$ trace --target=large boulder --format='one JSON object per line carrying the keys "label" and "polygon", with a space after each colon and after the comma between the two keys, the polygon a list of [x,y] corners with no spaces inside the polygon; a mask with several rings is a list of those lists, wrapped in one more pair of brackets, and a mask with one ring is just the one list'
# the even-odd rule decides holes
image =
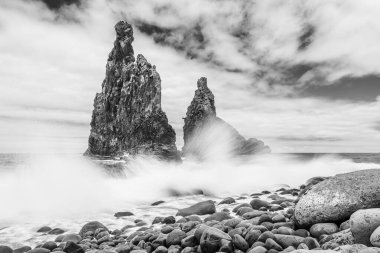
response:
{"label": "large boulder", "polygon": [[236,129],[220,118],[216,116],[215,100],[213,94],[207,85],[207,80],[205,77],[201,77],[197,82],[197,89],[190,105],[187,110],[186,116],[184,119],[184,125],[183,129],[184,133],[184,141],[183,154],[186,156],[191,156],[201,160],[209,158],[214,156],[217,157],[221,155],[247,155],[264,152],[265,153],[270,152],[269,146],[265,146],[263,142],[253,138],[247,139],[240,135]]}
{"label": "large boulder", "polygon": [[189,207],[181,209],[179,209],[176,215],[178,216],[182,216],[199,215],[212,214],[216,212],[215,204],[213,201],[209,200],[207,201],[205,201],[197,203]]}
{"label": "large boulder", "polygon": [[352,233],[354,237],[355,243],[359,244],[363,244],[371,247],[370,238],[372,234],[380,225],[380,208],[372,208],[374,209],[359,210],[352,214],[350,218],[350,228]]}
{"label": "large boulder", "polygon": [[181,160],[175,144],[176,138],[175,131],[169,123],[166,115],[161,106],[161,80],[155,66],[150,64],[140,53],[135,60],[132,44],[134,39],[132,26],[125,21],[120,21],[115,25],[116,37],[113,48],[108,57],[106,68],[106,75],[102,85],[102,91],[95,96],[91,125],[91,130],[88,142],[88,148],[85,154],[92,156],[106,156],[121,157],[125,155],[134,155],[138,154],[151,155],[170,160]]}
{"label": "large boulder", "polygon": [[371,169],[342,174],[340,174],[325,180],[315,185],[302,195],[295,207],[294,218],[299,227],[308,227],[318,223],[326,223],[330,222],[339,223],[348,219],[352,213],[360,209],[380,207],[380,184],[378,183],[380,179],[380,169]]}

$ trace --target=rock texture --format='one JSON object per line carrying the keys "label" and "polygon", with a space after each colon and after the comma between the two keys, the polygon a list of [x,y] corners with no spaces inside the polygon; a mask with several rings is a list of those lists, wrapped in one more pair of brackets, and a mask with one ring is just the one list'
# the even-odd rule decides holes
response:
{"label": "rock texture", "polygon": [[[251,138],[247,140],[239,134],[237,130],[220,118],[216,116],[216,112],[214,95],[207,86],[207,80],[205,77],[201,77],[197,83],[197,90],[195,91],[195,95],[190,105],[187,110],[186,116],[184,119],[185,124],[183,128],[184,134],[184,144],[183,151],[184,155],[191,155],[200,158],[204,158],[205,152],[204,148],[207,147],[214,146],[220,147],[228,144],[227,151],[235,155],[246,155],[264,152],[270,152],[269,146],[265,146],[263,142],[256,139]],[[204,141],[208,139],[208,144]]]}
{"label": "rock texture", "polygon": [[111,156],[117,156],[141,154],[155,155],[161,158],[179,160],[179,154],[175,145],[176,137],[175,132],[168,122],[167,115],[161,110],[161,82],[160,77],[155,68],[140,53],[135,60],[132,44],[134,39],[132,26],[125,21],[120,21],[115,25],[116,37],[113,48],[109,55],[106,67],[106,75],[102,85],[102,92],[97,94],[94,101],[94,108],[91,123],[91,131],[88,143],[87,155]]}
{"label": "rock texture", "polygon": [[347,220],[351,214],[360,209],[380,207],[380,169],[371,169],[336,175],[317,184],[304,193],[299,200],[295,208],[295,221],[301,226],[307,227],[317,223],[332,222],[341,222]]}

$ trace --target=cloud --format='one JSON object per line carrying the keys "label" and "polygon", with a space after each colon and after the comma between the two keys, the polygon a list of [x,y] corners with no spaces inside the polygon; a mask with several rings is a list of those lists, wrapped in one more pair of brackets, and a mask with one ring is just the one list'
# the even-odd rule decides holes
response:
{"label": "cloud", "polygon": [[[380,109],[380,100],[363,102],[326,99],[322,96],[299,97],[303,87],[313,85],[334,85],[332,81],[345,76],[352,77],[378,73],[377,48],[378,35],[377,3],[346,1],[284,1],[280,0],[252,1],[163,0],[157,1],[83,0],[81,4],[61,5],[59,9],[52,10],[40,1],[13,0],[0,2],[0,87],[0,152],[12,152],[56,149],[69,152],[82,152],[86,149],[89,126],[95,93],[100,91],[105,72],[105,65],[115,37],[113,27],[118,20],[125,18],[135,26],[135,40],[133,45],[136,53],[142,53],[152,64],[156,65],[162,80],[163,108],[177,133],[177,146],[182,147],[182,134],[183,118],[196,88],[196,80],[202,76],[207,76],[210,88],[215,95],[218,115],[239,130],[244,136],[262,139],[276,152],[313,151],[379,151],[380,133],[374,128]],[[298,141],[311,136],[337,138],[333,143],[320,140]],[[278,139],[278,136],[293,136],[293,140]],[[36,145],[45,142],[49,145]],[[332,14],[337,16],[326,18]]]}

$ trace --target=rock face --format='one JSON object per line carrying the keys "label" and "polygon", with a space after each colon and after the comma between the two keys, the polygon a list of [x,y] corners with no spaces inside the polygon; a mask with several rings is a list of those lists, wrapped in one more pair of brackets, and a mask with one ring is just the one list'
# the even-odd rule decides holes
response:
{"label": "rock face", "polygon": [[175,145],[176,137],[175,132],[168,122],[166,115],[161,108],[161,82],[160,77],[155,68],[140,53],[135,60],[132,44],[134,39],[132,26],[125,21],[120,21],[115,25],[116,37],[113,48],[109,55],[106,67],[106,76],[102,84],[102,92],[96,94],[91,123],[91,131],[88,143],[87,155],[116,156],[142,154],[155,155],[161,158],[179,160],[179,154]]}
{"label": "rock face", "polygon": [[214,95],[207,86],[207,80],[205,77],[201,77],[197,83],[197,90],[195,91],[195,95],[190,105],[187,110],[186,116],[184,119],[185,123],[183,128],[184,134],[184,144],[183,151],[184,155],[190,155],[202,159],[209,152],[204,148],[213,147],[220,148],[224,146],[228,153],[231,153],[235,155],[246,155],[264,152],[270,152],[269,146],[265,146],[263,142],[256,139],[251,138],[247,140],[237,132],[237,130],[220,118],[216,116],[216,112]]}
{"label": "rock face", "polygon": [[299,226],[307,227],[317,223],[334,222],[336,223],[347,220],[355,210],[380,207],[380,184],[378,183],[380,179],[380,169],[371,169],[336,175],[317,184],[309,189],[299,200],[295,208],[295,212],[294,217]]}

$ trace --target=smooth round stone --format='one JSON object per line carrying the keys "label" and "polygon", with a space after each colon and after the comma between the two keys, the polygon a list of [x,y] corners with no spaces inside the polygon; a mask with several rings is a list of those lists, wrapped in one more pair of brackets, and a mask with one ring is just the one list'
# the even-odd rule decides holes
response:
{"label": "smooth round stone", "polygon": [[9,247],[4,245],[0,245],[0,253],[13,253],[13,252],[12,248]]}
{"label": "smooth round stone", "polygon": [[85,233],[91,231],[95,233],[96,230],[100,228],[105,230],[108,231],[108,229],[101,223],[97,221],[93,221],[85,224],[81,229],[79,233],[80,236],[83,237],[84,237]]}
{"label": "smooth round stone", "polygon": [[380,247],[380,227],[377,227],[373,232],[370,237],[370,242],[373,246],[378,247]]}
{"label": "smooth round stone", "polygon": [[46,242],[40,247],[43,248],[47,249],[51,251],[55,249],[56,247],[57,249],[57,245],[56,243],[52,241],[47,241],[49,242]]}
{"label": "smooth round stone", "polygon": [[23,253],[27,252],[32,249],[30,246],[23,246],[21,247],[14,250],[13,249],[13,253]]}
{"label": "smooth round stone", "polygon": [[277,229],[277,234],[292,235],[296,232],[292,229],[287,227],[281,227]]}
{"label": "smooth round stone", "polygon": [[326,235],[329,235],[338,232],[339,230],[338,226],[334,223],[317,223],[319,224],[314,224],[310,229],[310,233],[313,237],[318,238],[322,235],[328,234]]}
{"label": "smooth round stone", "polygon": [[79,243],[82,239],[83,238],[79,235],[77,234],[72,233],[74,234],[67,234],[62,238],[62,242],[68,242],[70,241],[75,243]]}
{"label": "smooth round stone", "polygon": [[52,230],[53,229],[48,226],[44,226],[40,228],[37,230],[37,232],[42,233],[48,232]]}
{"label": "smooth round stone", "polygon": [[215,213],[216,211],[215,205],[213,201],[209,200],[207,201],[200,202],[189,207],[181,209],[179,209],[176,215],[177,216],[182,216],[184,217],[192,215],[202,215]]}
{"label": "smooth round stone", "polygon": [[27,252],[28,253],[47,253],[51,252],[50,250],[43,248],[37,248],[33,249]]}
{"label": "smooth round stone", "polygon": [[188,247],[193,247],[197,245],[197,241],[195,236],[193,235],[189,235],[191,236],[188,236],[181,240],[181,245],[183,248]]}
{"label": "smooth round stone", "polygon": [[308,227],[318,223],[333,222],[338,222],[348,219],[352,213],[360,209],[365,209],[380,206],[380,183],[380,169],[371,169],[369,170],[363,170],[337,175],[318,183],[312,187],[304,194],[300,198],[295,207],[295,212],[294,217],[297,224],[302,227]]}
{"label": "smooth round stone", "polygon": [[181,240],[185,238],[186,237],[186,233],[178,229],[176,229],[174,230],[168,234],[167,239],[166,237],[166,242],[167,246],[175,245],[179,245],[181,244]]}
{"label": "smooth round stone", "polygon": [[359,210],[352,214],[350,218],[350,226],[352,234],[354,238],[355,243],[359,244],[363,244],[369,246],[371,246],[370,237],[376,228],[380,226],[380,208],[369,209]]}
{"label": "smooth round stone", "polygon": [[158,246],[154,252],[157,253],[167,253],[168,251],[168,249],[167,248],[163,246],[159,246],[159,248]]}
{"label": "smooth round stone", "polygon": [[222,239],[230,241],[232,241],[232,239],[229,235],[218,229],[209,227],[210,228],[206,228],[202,234],[200,241],[200,246],[201,252],[217,252],[222,245],[221,244]]}
{"label": "smooth round stone", "polygon": [[66,231],[60,228],[55,228],[53,229],[52,230],[48,232],[48,234],[57,235],[61,234],[65,232]]}
{"label": "smooth round stone", "polygon": [[228,197],[224,199],[219,203],[219,205],[222,204],[231,204],[236,202],[234,198],[230,197]]}
{"label": "smooth round stone", "polygon": [[255,247],[248,251],[248,253],[266,253],[267,251],[268,250],[264,247],[262,246],[258,246],[256,247]]}
{"label": "smooth round stone", "polygon": [[250,247],[257,241],[261,234],[261,231],[259,230],[251,230],[246,234],[245,239],[249,245]]}
{"label": "smooth round stone", "polygon": [[241,235],[237,234],[235,234],[232,239],[233,244],[235,247],[236,248],[244,252],[248,250],[249,249],[249,245]]}
{"label": "smooth round stone", "polygon": [[270,238],[268,238],[265,243],[266,247],[266,248],[271,249],[277,250],[278,251],[282,251],[283,249],[277,242]]}
{"label": "smooth round stone", "polygon": [[167,216],[169,217],[165,217],[162,222],[162,223],[167,224],[174,224],[176,221],[174,216]]}
{"label": "smooth round stone", "polygon": [[243,207],[250,207],[251,209],[251,205],[247,203],[244,203],[240,204],[235,207],[233,207],[235,208],[231,211],[235,213],[238,212],[239,209]]}
{"label": "smooth round stone", "polygon": [[206,222],[209,221],[220,221],[227,220],[232,218],[228,213],[224,212],[216,212],[216,213],[209,215],[211,216],[206,217],[204,221]]}
{"label": "smooth round stone", "polygon": [[284,215],[280,214],[276,214],[272,219],[272,222],[276,223],[281,222],[286,222],[286,217]]}
{"label": "smooth round stone", "polygon": [[253,199],[253,201],[252,199],[250,203],[251,207],[255,210],[258,210],[263,207],[265,208],[269,208],[270,207],[270,203],[266,201],[259,199]]}

